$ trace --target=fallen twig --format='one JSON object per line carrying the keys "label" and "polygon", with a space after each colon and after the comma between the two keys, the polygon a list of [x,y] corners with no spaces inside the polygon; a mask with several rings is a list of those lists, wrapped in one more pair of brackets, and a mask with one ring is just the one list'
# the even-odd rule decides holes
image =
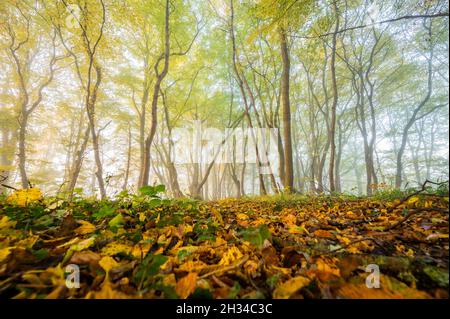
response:
{"label": "fallen twig", "polygon": [[247,261],[249,257],[248,256],[244,256],[240,261],[234,264],[227,267],[217,269],[201,276],[200,275],[199,279],[203,279],[221,272],[225,272],[239,267],[245,262]]}
{"label": "fallen twig", "polygon": [[408,220],[413,216],[423,212],[438,211],[438,212],[447,213],[448,215],[449,211],[448,210],[437,208],[421,208],[419,209],[411,210],[405,217],[396,223],[384,229],[387,230],[391,230],[399,226]]}

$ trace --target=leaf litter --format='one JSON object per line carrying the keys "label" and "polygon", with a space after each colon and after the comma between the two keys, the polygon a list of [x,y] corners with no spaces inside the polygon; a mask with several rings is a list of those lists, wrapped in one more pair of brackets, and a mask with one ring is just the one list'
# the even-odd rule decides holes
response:
{"label": "leaf litter", "polygon": [[[297,298],[448,298],[448,237],[448,196],[419,194],[395,199],[360,198],[348,196],[307,196],[297,195],[217,200],[219,201],[165,200],[156,195],[164,189],[147,187],[138,195],[126,194],[114,201],[98,201],[94,199],[80,199],[70,202],[55,198],[43,198],[38,191],[30,192],[32,201],[21,193],[0,202],[0,296],[5,298]],[[366,283],[369,265],[376,265],[380,271],[380,288],[369,288]],[[67,285],[67,265],[76,265],[79,270],[79,289],[70,289]]]}

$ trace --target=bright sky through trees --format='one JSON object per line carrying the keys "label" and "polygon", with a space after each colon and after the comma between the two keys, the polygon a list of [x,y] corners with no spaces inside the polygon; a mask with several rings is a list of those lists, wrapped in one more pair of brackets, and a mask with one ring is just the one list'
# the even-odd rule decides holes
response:
{"label": "bright sky through trees", "polygon": [[[278,192],[284,190],[306,193],[337,191],[368,194],[379,187],[401,188],[420,185],[425,179],[445,180],[448,176],[448,6],[445,1],[402,1],[398,0],[356,1],[235,1],[117,1],[101,0],[21,1],[7,0],[1,2],[0,57],[1,71],[0,78],[0,167],[3,184],[14,187],[37,186],[50,195],[82,188],[85,195],[112,196],[125,189],[132,191],[145,184],[166,184],[170,196],[217,198]],[[213,154],[201,163],[176,160],[177,153],[193,154],[197,152]],[[200,126],[222,134],[199,133],[197,137],[189,135]],[[189,138],[174,140],[179,129],[185,129]],[[245,161],[236,161],[237,152],[249,155]],[[244,135],[226,134],[226,130],[249,133]],[[266,133],[254,135],[257,128],[264,128]],[[224,163],[219,160],[226,155],[231,161]]]}

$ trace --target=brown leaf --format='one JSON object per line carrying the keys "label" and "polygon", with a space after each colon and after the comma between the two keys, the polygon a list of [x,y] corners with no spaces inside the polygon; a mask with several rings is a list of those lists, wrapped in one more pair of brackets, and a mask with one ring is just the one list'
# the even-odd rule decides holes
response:
{"label": "brown leaf", "polygon": [[84,250],[86,251],[76,252],[74,254],[70,259],[70,263],[81,265],[82,264],[89,264],[93,265],[98,264],[101,258],[102,257],[98,254],[89,250]]}
{"label": "brown leaf", "polygon": [[75,220],[71,213],[70,215],[69,213],[63,220],[57,232],[57,236],[60,237],[69,235],[77,228],[78,224]]}

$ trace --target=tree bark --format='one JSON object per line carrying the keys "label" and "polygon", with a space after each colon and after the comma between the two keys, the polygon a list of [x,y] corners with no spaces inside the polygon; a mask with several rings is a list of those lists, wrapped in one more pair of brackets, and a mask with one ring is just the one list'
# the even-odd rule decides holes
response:
{"label": "tree bark", "polygon": [[[161,84],[168,72],[170,52],[170,40],[169,17],[170,13],[169,0],[166,0],[165,9],[165,30],[164,53],[159,58],[154,67],[155,72],[157,76],[153,91],[151,111],[151,125],[149,134],[145,140],[144,151],[144,158],[141,169],[139,181],[139,185],[140,187],[148,185],[150,169],[150,158],[151,160],[150,151],[152,142],[156,133],[157,122],[157,112],[158,100]],[[163,59],[164,61],[163,70],[159,74],[158,66]]]}
{"label": "tree bark", "polygon": [[289,192],[294,192],[293,159],[291,127],[291,123],[290,92],[290,60],[287,42],[286,32],[282,26],[279,29],[280,44],[283,70],[282,71],[281,91],[282,103],[282,110],[283,130],[285,170],[283,183],[286,191]]}
{"label": "tree bark", "polygon": [[[421,102],[417,105],[402,132],[402,138],[399,150],[398,150],[396,162],[396,168],[395,187],[399,189],[402,185],[403,180],[402,176],[403,164],[402,158],[406,147],[408,136],[409,131],[412,126],[418,118],[418,114],[430,99],[432,91],[432,72],[433,74],[432,65],[434,52],[433,47],[431,45],[429,57],[427,59],[427,92],[425,96]],[[431,26],[425,26],[426,30],[427,29],[430,42],[432,41],[431,36]]]}
{"label": "tree bark", "polygon": [[333,2],[336,20],[335,24],[335,28],[332,39],[332,44],[331,67],[331,73],[333,93],[333,101],[331,109],[330,138],[330,148],[329,171],[329,179],[330,191],[333,192],[336,190],[335,183],[334,169],[335,161],[335,157],[336,145],[335,141],[336,121],[336,112],[338,100],[338,95],[336,75],[336,68],[335,64],[336,58],[336,41],[337,35],[339,28],[339,17],[337,5],[336,1]]}

